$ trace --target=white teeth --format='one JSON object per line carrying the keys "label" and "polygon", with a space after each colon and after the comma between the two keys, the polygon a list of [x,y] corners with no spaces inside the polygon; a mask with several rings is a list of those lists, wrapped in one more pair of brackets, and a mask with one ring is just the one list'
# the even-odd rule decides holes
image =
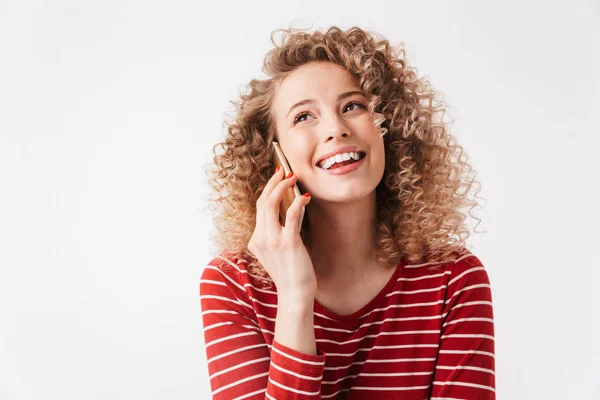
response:
{"label": "white teeth", "polygon": [[357,152],[347,152],[345,153],[337,154],[324,160],[319,163],[319,166],[324,169],[329,169],[333,164],[348,160],[352,158],[357,161],[360,159],[360,154]]}

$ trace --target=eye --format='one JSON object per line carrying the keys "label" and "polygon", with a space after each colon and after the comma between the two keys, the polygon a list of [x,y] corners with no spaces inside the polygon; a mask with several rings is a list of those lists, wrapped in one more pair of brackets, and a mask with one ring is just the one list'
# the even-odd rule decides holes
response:
{"label": "eye", "polygon": [[311,115],[307,112],[301,112],[295,117],[293,121],[293,125],[295,125],[299,122],[301,122],[302,121],[298,120],[304,116],[306,116]]}
{"label": "eye", "polygon": [[[293,125],[295,125],[299,122],[303,122],[300,118],[311,115],[307,112],[302,112],[297,115],[296,116],[293,121]],[[365,109],[365,107],[362,103],[354,101],[347,103],[344,109],[345,111],[348,106],[357,106],[361,108]]]}
{"label": "eye", "polygon": [[349,106],[350,106],[354,105],[359,106],[359,107],[364,109],[365,107],[362,103],[354,101],[349,103],[345,106],[344,110],[345,109]]}

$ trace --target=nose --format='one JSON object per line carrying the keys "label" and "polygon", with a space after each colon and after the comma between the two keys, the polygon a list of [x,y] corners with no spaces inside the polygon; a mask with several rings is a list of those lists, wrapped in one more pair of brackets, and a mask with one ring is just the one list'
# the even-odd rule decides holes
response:
{"label": "nose", "polygon": [[349,128],[339,117],[333,116],[329,125],[326,129],[326,141],[330,140],[334,137],[342,138],[343,137],[348,137],[352,135]]}

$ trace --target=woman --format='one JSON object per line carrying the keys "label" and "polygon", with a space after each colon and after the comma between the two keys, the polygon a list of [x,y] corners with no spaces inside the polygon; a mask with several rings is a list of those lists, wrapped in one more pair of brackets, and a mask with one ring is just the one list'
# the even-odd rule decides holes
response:
{"label": "woman", "polygon": [[[488,275],[478,258],[462,247],[469,234],[461,208],[478,204],[467,198],[475,181],[464,174],[471,171],[445,125],[436,119],[446,110],[434,104],[435,91],[404,62],[404,51],[391,48],[388,43],[356,27],[343,31],[334,26],[325,32],[304,33],[287,30],[284,40],[266,55],[264,70],[269,79],[250,81],[251,94],[241,96],[236,119],[231,123],[220,154],[215,153],[213,173],[209,181],[219,196],[213,201],[221,210],[215,221],[219,252],[201,274],[200,295],[209,374],[213,399],[251,398],[410,399],[495,399],[493,310]],[[273,141],[278,141],[294,173],[286,177],[272,165]],[[280,224],[279,208],[282,197],[296,183],[304,195],[297,197]],[[306,214],[300,227],[300,213],[304,206]]]}

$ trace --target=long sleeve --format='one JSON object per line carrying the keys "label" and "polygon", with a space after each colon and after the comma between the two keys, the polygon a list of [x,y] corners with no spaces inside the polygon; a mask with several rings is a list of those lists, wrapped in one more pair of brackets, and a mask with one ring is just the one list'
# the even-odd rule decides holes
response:
{"label": "long sleeve", "polygon": [[470,255],[455,264],[449,279],[443,314],[439,353],[435,370],[431,395],[431,399],[465,399],[492,400],[496,398],[495,389],[495,350],[493,314],[491,288],[487,272],[477,257]]}
{"label": "long sleeve", "polygon": [[325,356],[321,351],[316,355],[305,354],[286,347],[272,339],[274,332],[267,331],[259,322],[259,318],[269,318],[263,315],[257,314],[253,306],[255,301],[248,293],[241,278],[246,274],[238,269],[226,273],[217,265],[223,262],[215,258],[203,271],[200,283],[200,298],[209,377],[213,399],[297,399],[321,399],[321,385],[325,362]]}

